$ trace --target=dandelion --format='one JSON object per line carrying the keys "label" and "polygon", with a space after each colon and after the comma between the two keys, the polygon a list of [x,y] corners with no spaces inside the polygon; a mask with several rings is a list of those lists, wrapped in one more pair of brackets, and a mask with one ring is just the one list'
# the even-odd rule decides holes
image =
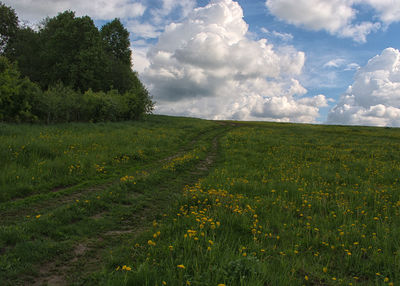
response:
{"label": "dandelion", "polygon": [[176,266],[178,267],[176,268],[185,269],[185,266],[182,264]]}
{"label": "dandelion", "polygon": [[306,274],[305,277],[304,277],[307,282],[309,279],[309,278]]}
{"label": "dandelion", "polygon": [[124,265],[122,268],[122,270],[131,271],[132,270],[131,267]]}
{"label": "dandelion", "polygon": [[41,215],[39,214],[35,216],[37,219],[41,217]]}

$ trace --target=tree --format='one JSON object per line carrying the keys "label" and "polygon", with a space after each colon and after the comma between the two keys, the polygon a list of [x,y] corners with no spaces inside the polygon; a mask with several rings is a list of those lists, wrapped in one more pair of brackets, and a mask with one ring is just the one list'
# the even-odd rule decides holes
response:
{"label": "tree", "polygon": [[40,82],[42,78],[42,65],[40,56],[41,46],[40,41],[39,34],[30,28],[28,27],[18,29],[13,39],[7,46],[4,54],[8,58],[13,62],[17,62],[19,70],[23,76],[29,77],[32,81],[36,82]]}
{"label": "tree", "polygon": [[[6,57],[0,57],[0,120],[17,122],[38,120],[49,123],[55,122],[86,121],[110,121],[136,119],[145,113],[149,113],[153,108],[153,104],[147,90],[131,67],[131,54],[129,38],[129,33],[117,18],[107,24],[99,31],[90,17],[75,17],[75,13],[71,11],[60,13],[55,17],[45,19],[38,33],[28,27],[18,27],[18,19],[12,9],[2,5],[0,8],[10,14],[15,16],[11,22],[1,19],[5,23],[11,23],[2,35],[5,44],[2,52]],[[36,83],[32,83],[28,77]]]}
{"label": "tree", "polygon": [[115,58],[118,61],[126,65],[131,65],[131,52],[130,47],[129,32],[125,29],[120,20],[116,18],[113,21],[106,24],[102,27],[100,32],[103,41],[105,45],[105,50]]}
{"label": "tree", "polygon": [[114,19],[113,21],[104,25],[101,29],[100,33],[103,41],[104,49],[107,54],[107,65],[106,77],[109,87],[117,90],[123,94],[132,88],[133,84],[131,80],[133,72],[131,68],[131,54],[129,37],[129,33],[122,24],[119,19]]}
{"label": "tree", "polygon": [[41,49],[40,57],[42,60],[42,77],[40,81],[42,88],[46,89],[51,85],[60,82],[75,89],[83,92],[91,88],[96,91],[103,89],[103,79],[105,70],[104,63],[105,54],[103,50],[99,31],[94,24],[91,18],[87,16],[76,18],[74,12],[66,11],[53,18],[47,20],[39,33],[42,48]]}
{"label": "tree", "polygon": [[8,43],[15,35],[18,29],[18,22],[19,24],[18,18],[14,10],[10,7],[6,6],[1,1],[0,3],[0,54],[3,54],[6,47]]}

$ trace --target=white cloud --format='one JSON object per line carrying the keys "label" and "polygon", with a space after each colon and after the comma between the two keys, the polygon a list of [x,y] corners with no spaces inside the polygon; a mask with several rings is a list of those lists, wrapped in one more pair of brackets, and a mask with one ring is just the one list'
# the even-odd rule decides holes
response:
{"label": "white cloud", "polygon": [[367,125],[386,126],[395,126],[400,127],[400,51],[392,48],[387,48],[381,54],[376,56],[369,60],[366,66],[360,68],[356,73],[354,82],[342,96],[338,104],[332,109],[328,115],[328,123],[339,124]]}
{"label": "white cloud", "polygon": [[336,58],[338,59],[333,59],[324,64],[323,67],[332,68],[338,68],[342,66],[345,62],[345,60],[341,58]]}
{"label": "white cloud", "polygon": [[[271,13],[280,19],[292,24],[316,31],[324,30],[333,35],[344,37],[351,38],[355,41],[362,43],[366,42],[367,35],[380,29],[383,23],[387,25],[393,22],[400,21],[400,1],[386,0],[266,0],[266,5]],[[373,8],[375,15],[370,21],[364,21],[360,23],[357,18],[358,11],[355,4],[364,5],[368,5]],[[382,22],[375,22],[377,18]]]}
{"label": "white cloud", "polygon": [[284,20],[296,25],[301,25],[309,29],[316,30],[320,30],[324,29],[332,33],[337,31],[344,26],[346,26],[351,19],[355,16],[355,11],[348,4],[346,0],[267,0],[266,4],[271,13]]}
{"label": "white cloud", "polygon": [[178,1],[174,0],[162,0],[163,4],[163,8],[162,10],[164,15],[170,14],[172,10],[178,8],[182,9],[181,14],[184,18],[186,16],[193,10],[196,5],[196,1],[194,0],[182,0]]}
{"label": "white cloud", "polygon": [[141,23],[137,20],[133,20],[128,22],[126,26],[128,30],[131,34],[132,36],[147,39],[157,38],[161,33],[160,28],[151,24],[147,23]]}
{"label": "white cloud", "polygon": [[3,0],[4,3],[13,7],[21,20],[26,20],[35,23],[43,19],[48,16],[52,17],[66,10],[71,10],[76,12],[78,16],[88,15],[95,19],[104,20],[108,20],[116,18],[133,18],[142,16],[146,9],[145,6],[137,1],[123,0],[93,0],[89,1],[73,0],[57,0],[53,1],[43,0]]}
{"label": "white cloud", "polygon": [[247,37],[248,25],[243,19],[243,12],[238,3],[230,0],[215,0],[205,7],[194,9],[181,23],[172,23],[166,27],[157,44],[147,53],[151,65],[140,74],[157,102],[156,112],[167,114],[193,116],[217,119],[226,119],[230,118],[246,120],[257,119],[302,122],[315,122],[319,109],[328,103],[322,94],[312,98],[301,97],[307,92],[295,78],[301,74],[306,55],[289,46],[273,47],[265,38],[255,42]]}
{"label": "white cloud", "polygon": [[289,41],[293,40],[293,35],[289,33],[283,33],[275,31],[270,32],[267,28],[263,27],[259,30],[268,36],[270,36],[278,38],[283,41],[289,42]]}
{"label": "white cloud", "polygon": [[[400,1],[392,0],[363,0],[367,3],[373,7],[378,13],[379,18],[385,23],[388,24],[395,22],[400,21]],[[363,1],[359,0],[360,3],[364,3]]]}
{"label": "white cloud", "polygon": [[346,71],[357,70],[361,67],[356,63],[351,63],[349,64],[348,64],[344,70]]}
{"label": "white cloud", "polygon": [[148,60],[146,54],[147,56],[148,48],[145,46],[141,46],[141,45],[140,41],[139,44],[137,41],[136,46],[131,46],[132,54],[132,66],[133,70],[138,71],[136,72],[142,73],[145,69],[149,67],[150,63]]}
{"label": "white cloud", "polygon": [[367,35],[371,33],[371,32],[375,32],[381,28],[381,24],[379,22],[375,23],[369,22],[362,22],[361,24],[351,25],[344,26],[339,32],[339,36],[353,38],[353,40],[358,42],[365,43]]}
{"label": "white cloud", "polygon": [[186,17],[196,6],[196,0],[178,0],[180,1],[172,0],[161,0],[162,5],[161,6],[161,7],[157,9],[153,9],[151,12],[153,16],[152,19],[154,23],[158,25],[164,23],[165,17],[170,14],[174,11],[176,10],[180,10],[179,13],[180,17]]}

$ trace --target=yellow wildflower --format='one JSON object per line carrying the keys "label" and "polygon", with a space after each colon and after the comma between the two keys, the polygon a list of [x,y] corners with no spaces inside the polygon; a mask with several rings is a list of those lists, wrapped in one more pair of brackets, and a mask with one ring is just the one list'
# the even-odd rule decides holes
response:
{"label": "yellow wildflower", "polygon": [[122,268],[122,270],[131,271],[131,267],[124,265]]}

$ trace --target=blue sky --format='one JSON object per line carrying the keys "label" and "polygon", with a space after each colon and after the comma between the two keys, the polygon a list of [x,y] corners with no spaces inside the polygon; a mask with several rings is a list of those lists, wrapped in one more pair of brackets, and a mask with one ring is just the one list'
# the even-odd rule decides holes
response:
{"label": "blue sky", "polygon": [[[251,1],[241,0],[237,2],[243,7],[245,21],[249,24],[249,31],[260,37],[265,37],[261,30],[263,28],[281,33],[286,33],[291,34],[293,38],[290,43],[298,49],[305,52],[307,57],[304,68],[304,76],[303,85],[310,93],[323,94],[332,99],[339,100],[340,95],[344,93],[349,85],[353,83],[354,70],[346,70],[346,64],[355,63],[361,66],[365,66],[369,59],[381,53],[385,48],[392,47],[398,49],[400,48],[400,22],[390,24],[386,29],[369,34],[365,43],[360,43],[350,38],[342,38],[332,35],[325,31],[315,31],[306,29],[289,24],[272,15],[266,6],[264,1]],[[357,22],[368,21],[374,18],[374,14],[369,7],[359,6],[359,15],[357,15]],[[334,59],[343,59],[344,61],[340,67],[323,67],[323,65]],[[331,103],[329,107],[322,108],[318,120],[320,123],[326,121],[327,113],[334,103]],[[281,39],[270,35],[269,40],[275,43],[279,44]],[[197,1],[204,4],[205,1]]]}
{"label": "blue sky", "polygon": [[20,18],[35,23],[47,16],[52,16],[69,8],[79,15],[90,15],[98,26],[116,17],[120,18],[131,33],[133,56],[133,65],[157,102],[156,113],[199,117],[213,119],[229,119],[390,126],[400,126],[400,16],[400,1],[384,0],[182,0],[93,0],[89,2],[74,0],[59,0],[51,2],[44,0],[6,0],[5,3],[15,8]]}

